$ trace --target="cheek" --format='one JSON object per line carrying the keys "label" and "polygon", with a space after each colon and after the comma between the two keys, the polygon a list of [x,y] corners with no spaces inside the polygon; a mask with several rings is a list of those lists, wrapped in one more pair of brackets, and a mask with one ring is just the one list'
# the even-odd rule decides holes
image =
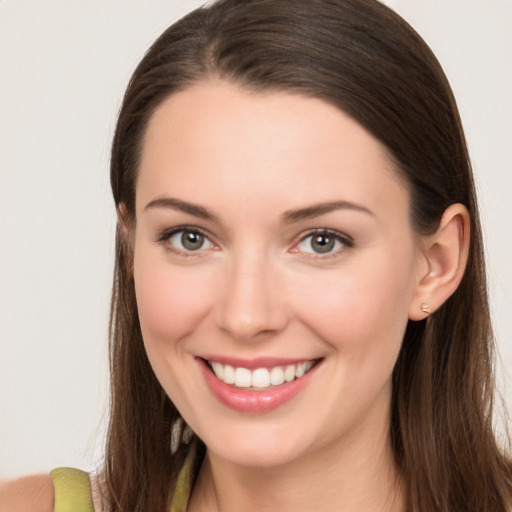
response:
{"label": "cheek", "polygon": [[376,256],[370,263],[342,270],[338,276],[326,275],[318,277],[313,292],[306,295],[295,293],[297,313],[306,324],[337,350],[363,357],[367,348],[368,354],[377,354],[381,351],[393,354],[397,352],[400,346],[408,319],[408,311],[409,297],[412,291],[412,272],[409,261],[394,262],[393,259],[384,259]]}
{"label": "cheek", "polygon": [[177,341],[193,331],[203,317],[207,314],[211,300],[206,291],[213,288],[207,283],[208,273],[185,267],[172,266],[163,261],[161,256],[158,258],[136,253],[134,264],[134,278],[137,303],[142,332],[146,344],[158,342],[167,343]]}

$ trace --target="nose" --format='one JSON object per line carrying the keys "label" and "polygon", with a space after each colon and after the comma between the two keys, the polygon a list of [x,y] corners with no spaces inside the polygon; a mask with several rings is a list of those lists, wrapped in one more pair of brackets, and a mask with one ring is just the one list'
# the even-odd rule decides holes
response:
{"label": "nose", "polygon": [[283,287],[281,286],[277,271],[265,257],[253,253],[233,261],[228,266],[221,300],[218,304],[216,319],[218,327],[236,340],[248,343],[255,342],[268,338],[282,331],[288,323],[288,314]]}

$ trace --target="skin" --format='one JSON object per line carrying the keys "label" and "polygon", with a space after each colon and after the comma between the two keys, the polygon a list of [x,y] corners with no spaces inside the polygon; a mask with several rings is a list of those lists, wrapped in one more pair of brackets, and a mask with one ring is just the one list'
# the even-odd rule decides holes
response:
{"label": "skin", "polygon": [[4,481],[0,481],[0,512],[52,512],[54,504],[54,491],[52,482],[49,475],[40,474],[23,477],[15,480]]}
{"label": "skin", "polygon": [[[52,512],[54,509],[54,487],[50,475],[46,474],[38,474],[10,480],[4,480],[0,479],[0,512]],[[98,512],[102,510],[98,479],[95,477],[91,479],[91,489],[94,506],[94,510]]]}
{"label": "skin", "polygon": [[[320,100],[283,93],[254,94],[218,80],[198,84],[168,98],[154,113],[146,133],[136,191],[136,221],[128,218],[122,205],[119,211],[120,223],[133,250],[133,269],[141,326],[147,353],[156,375],[184,418],[206,445],[208,451],[191,496],[188,511],[279,511],[314,510],[353,512],[363,510],[406,511],[402,477],[395,465],[389,438],[391,375],[408,321],[425,319],[421,304],[428,303],[432,313],[453,293],[463,276],[469,247],[469,216],[463,205],[453,204],[445,212],[435,233],[425,238],[416,234],[409,220],[409,194],[383,146],[345,113]],[[273,357],[321,360],[303,391],[275,410],[260,413],[238,412],[219,403],[206,384],[197,355],[242,358]],[[0,484],[0,500],[12,512],[40,512],[53,510],[53,487],[48,476],[41,475]],[[206,240],[199,250],[187,251],[169,231],[184,225],[203,231]],[[311,244],[311,231],[324,229],[340,234],[331,251],[319,254]],[[195,210],[169,205],[169,197],[207,209],[214,217],[206,219]],[[309,206],[334,202],[339,206],[311,215]]]}
{"label": "skin", "polygon": [[[409,192],[392,165],[385,148],[350,117],[324,101],[283,93],[254,94],[218,80],[201,83],[169,97],[155,112],[145,137],[136,193],[136,224],[124,219],[134,250],[133,270],[142,331],[149,359],[160,382],[190,426],[209,447],[192,499],[190,510],[318,510],[365,510],[400,510],[404,507],[400,479],[393,461],[388,434],[391,376],[408,320],[425,318],[421,302],[443,301],[457,283],[465,262],[460,249],[465,243],[467,213],[459,204],[447,212],[435,237],[424,239],[415,234],[409,219]],[[308,384],[296,397],[275,410],[259,414],[235,411],[220,403],[208,389],[196,359],[204,354],[249,359],[260,357],[287,357],[323,360]],[[342,241],[328,254],[315,253],[308,237],[313,229],[330,229],[351,240],[349,245]],[[283,223],[287,212],[336,201],[348,202],[352,206]],[[207,236],[201,249],[192,252],[180,244],[181,234],[170,236],[168,231],[184,225],[201,231]],[[171,197],[207,209],[215,218],[207,218],[161,202]]]}

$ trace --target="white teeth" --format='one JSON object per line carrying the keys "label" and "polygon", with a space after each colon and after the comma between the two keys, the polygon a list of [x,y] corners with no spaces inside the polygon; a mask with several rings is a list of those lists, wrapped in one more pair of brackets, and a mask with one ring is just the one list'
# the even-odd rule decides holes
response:
{"label": "white teeth", "polygon": [[251,375],[251,371],[248,369],[239,367],[235,369],[235,381],[234,383],[236,387],[241,387],[246,388],[251,387],[252,383]]}
{"label": "white teeth", "polygon": [[312,367],[313,365],[313,361],[308,361],[304,363],[304,373],[308,372]]}
{"label": "white teeth", "polygon": [[312,367],[313,363],[312,361],[307,361],[298,364],[295,373],[295,377],[298,378],[305,374]]}
{"label": "white teeth", "polygon": [[286,382],[290,382],[294,380],[295,379],[295,375],[296,369],[295,365],[288,365],[285,369],[284,373],[284,377]]}
{"label": "white teeth", "polygon": [[282,367],[273,367],[270,373],[270,383],[273,385],[279,385],[284,383],[285,379],[284,372]]}
{"label": "white teeth", "polygon": [[217,362],[212,362],[211,365],[214,372],[217,377],[221,380],[223,380],[224,372],[224,367],[221,363]]}
{"label": "white teeth", "polygon": [[277,386],[286,382],[290,382],[301,377],[312,368],[314,362],[310,360],[296,364],[288,365],[284,367],[280,366],[276,366],[271,368],[259,368],[252,371],[243,367],[239,367],[235,368],[229,365],[224,365],[216,361],[210,361],[210,365],[216,377],[227,384],[234,385],[241,388],[252,388],[263,389],[271,386]]}
{"label": "white teeth", "polygon": [[216,374],[219,379],[222,380],[227,384],[234,384],[235,382],[235,371],[233,367],[229,365],[225,365],[224,368],[223,375],[222,377]]}
{"label": "white teeth", "polygon": [[258,388],[264,388],[269,387],[271,382],[270,377],[269,371],[264,368],[260,368],[252,371],[252,386]]}

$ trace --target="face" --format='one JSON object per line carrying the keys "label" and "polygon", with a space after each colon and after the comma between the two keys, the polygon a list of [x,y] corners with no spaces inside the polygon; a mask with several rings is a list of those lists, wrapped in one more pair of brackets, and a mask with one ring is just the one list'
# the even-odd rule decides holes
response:
{"label": "face", "polygon": [[222,82],[204,82],[169,97],[152,116],[144,142],[136,193],[136,224],[134,228],[134,280],[144,343],[155,374],[185,419],[215,456],[241,464],[264,466],[282,464],[327,448],[334,451],[359,439],[373,439],[387,430],[392,371],[400,348],[417,279],[421,253],[409,220],[409,197],[382,145],[347,115],[323,101],[285,93],[251,93]]}

